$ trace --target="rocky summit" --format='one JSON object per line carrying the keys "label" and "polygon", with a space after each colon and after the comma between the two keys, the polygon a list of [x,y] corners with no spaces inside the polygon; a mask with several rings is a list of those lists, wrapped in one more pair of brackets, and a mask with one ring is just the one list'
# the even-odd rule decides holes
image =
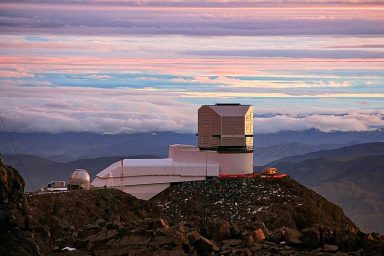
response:
{"label": "rocky summit", "polygon": [[0,223],[1,227],[0,242],[0,255],[384,255],[384,238],[378,234],[364,234],[345,216],[340,208],[288,177],[280,179],[245,178],[219,179],[175,184],[151,200],[143,201],[115,189],[106,189],[75,191],[62,193],[24,194],[24,181],[16,170],[1,163],[0,168],[1,187]]}
{"label": "rocky summit", "polygon": [[33,234],[29,231],[29,223],[28,212],[29,208],[27,199],[24,193],[24,188],[25,184],[23,179],[19,174],[17,170],[9,166],[5,166],[2,160],[0,158],[0,255],[18,256],[19,255],[40,255],[39,249],[33,238]]}
{"label": "rocky summit", "polygon": [[285,227],[300,229],[316,226],[330,227],[333,231],[342,230],[356,233],[358,229],[352,221],[345,216],[341,208],[327,200],[288,177],[280,179],[260,178],[239,178],[223,179],[217,178],[209,180],[178,184],[165,191],[154,199],[164,216],[171,221],[180,221],[185,220],[198,222],[208,220],[224,220],[244,226],[255,220],[263,221],[270,229]]}

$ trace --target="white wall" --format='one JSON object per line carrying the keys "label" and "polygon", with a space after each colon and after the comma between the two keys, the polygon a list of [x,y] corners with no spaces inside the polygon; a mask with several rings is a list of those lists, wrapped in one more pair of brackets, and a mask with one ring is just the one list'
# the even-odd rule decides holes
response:
{"label": "white wall", "polygon": [[[246,174],[253,173],[253,153],[219,153],[215,151],[205,150],[200,150],[196,147],[190,146],[189,147],[182,145],[170,145],[169,150],[169,157],[173,159],[173,161],[178,162],[190,162],[199,163],[218,164],[220,167],[220,174]],[[216,175],[208,175],[211,176],[218,176]]]}
{"label": "white wall", "polygon": [[[123,159],[124,191],[133,195],[140,199],[149,199],[166,189],[172,183],[179,182],[203,180],[208,176],[218,176],[224,174],[245,174],[253,172],[253,153],[219,153],[215,151],[200,151],[197,147],[188,145],[171,145],[169,148],[169,158],[165,159]],[[92,182],[92,186],[97,187],[109,186],[111,182],[115,188],[119,188],[120,184],[121,162],[120,161],[113,164],[98,174]]]}

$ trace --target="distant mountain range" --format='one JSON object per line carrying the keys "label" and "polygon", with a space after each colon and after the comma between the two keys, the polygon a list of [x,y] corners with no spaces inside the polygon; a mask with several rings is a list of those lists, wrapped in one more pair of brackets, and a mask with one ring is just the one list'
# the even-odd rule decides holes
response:
{"label": "distant mountain range", "polygon": [[301,155],[311,152],[315,152],[321,150],[334,149],[339,148],[344,144],[321,144],[313,145],[296,142],[287,142],[285,143],[263,147],[257,146],[254,149],[254,165],[259,166],[264,165],[275,160],[283,158],[292,156]]}
{"label": "distant mountain range", "polygon": [[[27,134],[11,133],[10,135],[14,143],[19,154],[34,155],[57,161],[64,162],[79,159],[101,157],[125,155],[153,155],[166,156],[168,152],[168,146],[171,144],[196,144],[196,136],[191,134],[183,134],[164,132],[160,133],[123,134],[117,135],[107,135],[87,133],[75,133],[43,134],[33,133]],[[0,132],[0,146],[2,154],[15,154],[14,150],[11,145],[7,134]]]}
{"label": "distant mountain range", "polygon": [[[184,134],[169,132],[162,132],[158,133],[150,133],[128,134],[109,135],[86,133],[67,133],[53,134],[31,133],[26,134],[12,133],[10,135],[14,143],[19,154],[39,156],[48,159],[60,162],[72,161],[78,159],[104,157],[126,155],[155,155],[161,157],[166,157],[168,153],[168,146],[171,144],[189,144],[196,145],[197,139],[196,134]],[[367,142],[384,141],[384,132],[381,130],[366,132],[330,132],[326,133],[314,129],[303,131],[287,131],[271,134],[254,134],[255,156],[255,165],[263,165],[271,161],[284,157],[308,153],[326,149],[333,149],[348,145]],[[0,133],[0,154],[16,154],[6,133]]]}
{"label": "distant mountain range", "polygon": [[267,165],[276,167],[282,172],[287,173],[301,183],[313,189],[331,201],[341,206],[347,215],[364,231],[374,231],[384,233],[384,143],[367,143],[350,146],[332,150],[325,150],[298,156],[284,158],[273,162]]}

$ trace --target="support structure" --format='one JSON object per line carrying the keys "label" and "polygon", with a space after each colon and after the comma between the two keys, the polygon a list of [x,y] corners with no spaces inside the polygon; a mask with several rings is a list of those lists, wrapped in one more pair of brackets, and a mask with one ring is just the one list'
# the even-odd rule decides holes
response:
{"label": "support structure", "polygon": [[124,180],[124,172],[123,159],[121,159],[120,164],[120,190],[123,191],[124,191],[124,185],[125,187]]}

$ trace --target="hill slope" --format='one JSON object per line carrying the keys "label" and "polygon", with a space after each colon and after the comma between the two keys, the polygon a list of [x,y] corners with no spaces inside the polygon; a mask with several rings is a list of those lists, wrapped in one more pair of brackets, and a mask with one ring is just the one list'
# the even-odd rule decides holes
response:
{"label": "hill slope", "polygon": [[382,185],[384,181],[384,143],[367,143],[341,148],[336,150],[322,151],[299,156],[286,158],[273,162],[267,165],[279,168],[281,172],[285,172],[305,185],[313,189],[327,198],[341,206],[349,217],[365,231],[384,232],[384,220],[383,216],[384,208],[384,189]]}

